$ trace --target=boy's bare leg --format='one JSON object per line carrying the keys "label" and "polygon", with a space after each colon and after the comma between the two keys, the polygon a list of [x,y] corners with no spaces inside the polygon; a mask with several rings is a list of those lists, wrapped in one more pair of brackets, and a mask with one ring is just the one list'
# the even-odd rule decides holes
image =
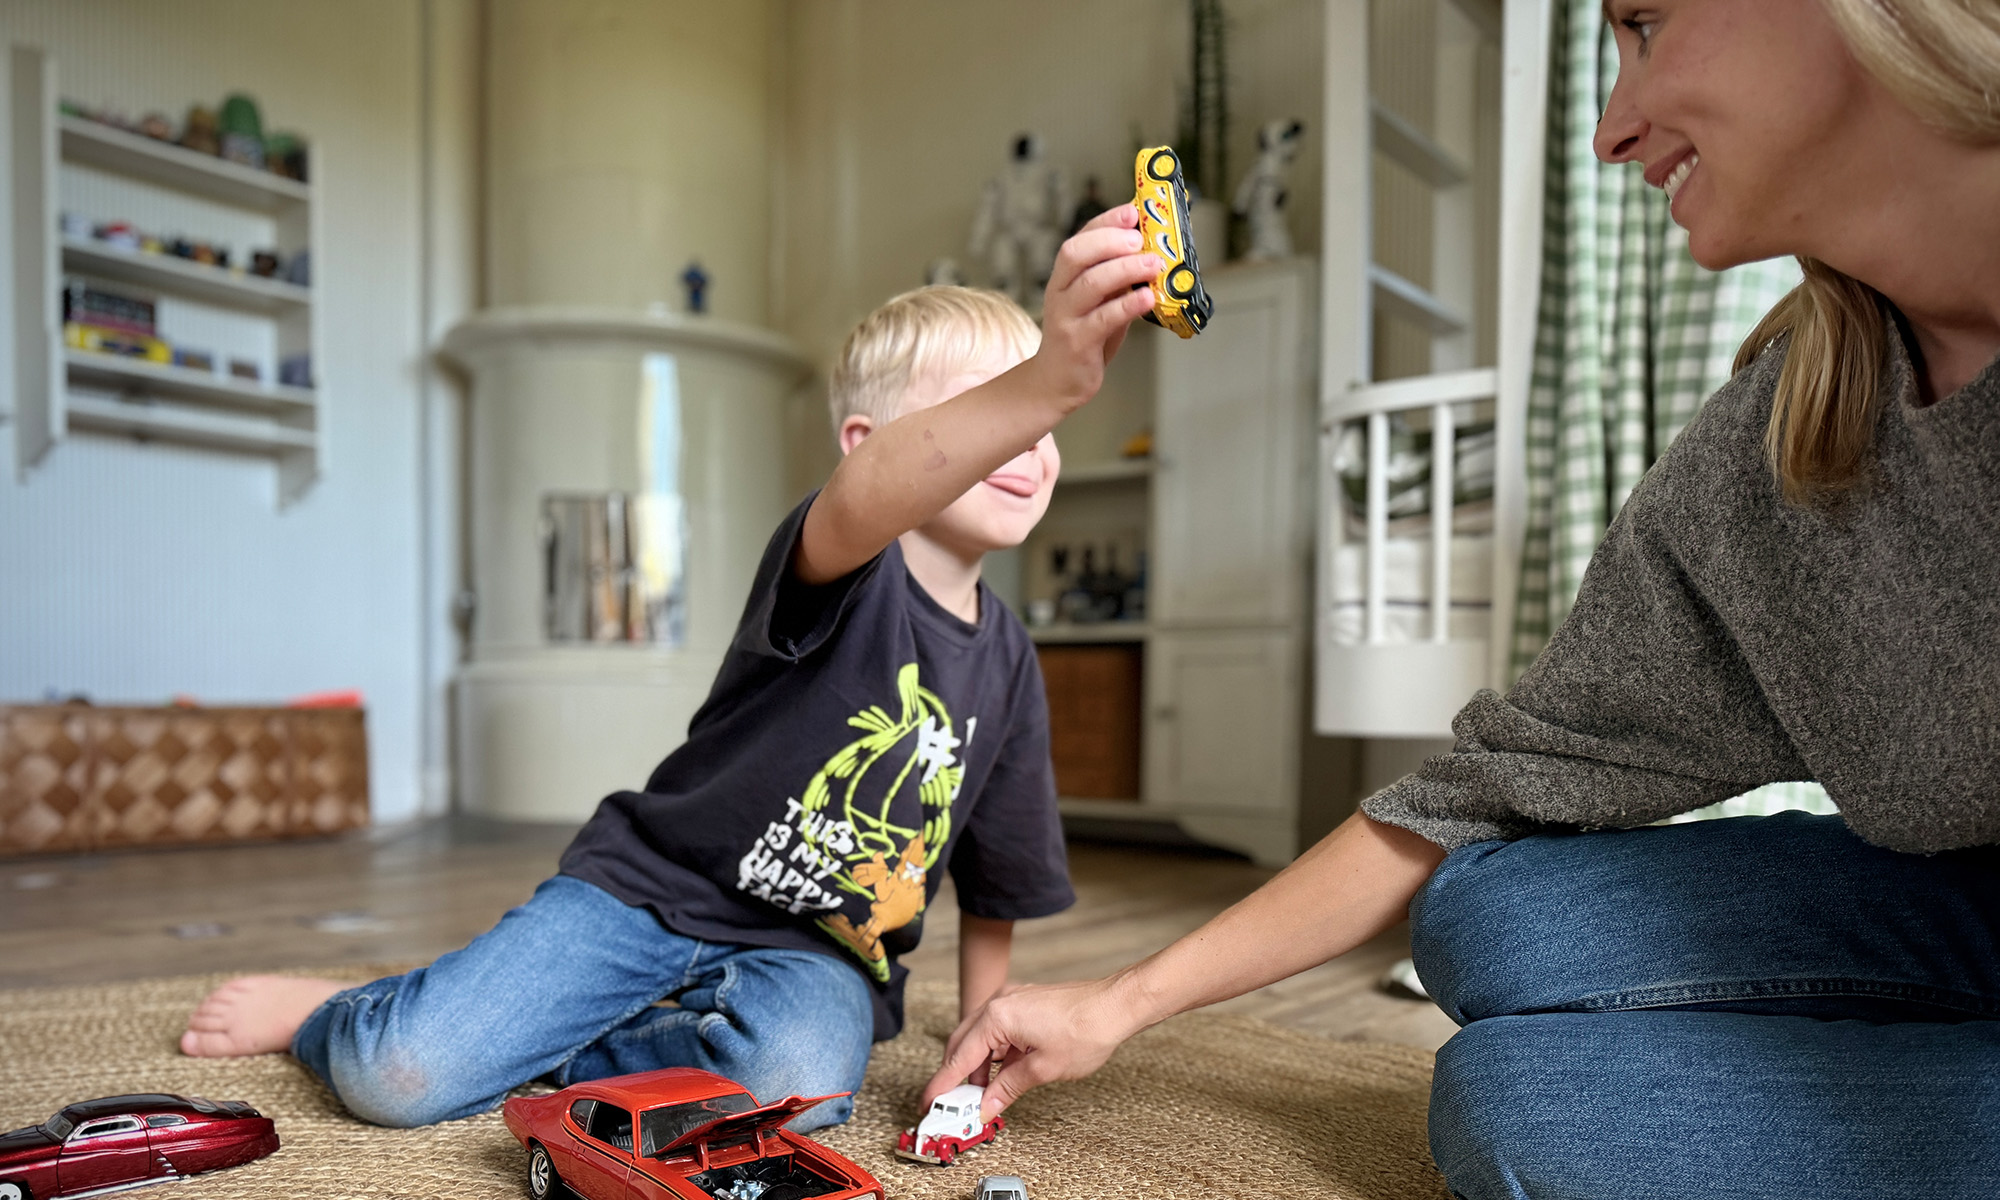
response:
{"label": "boy's bare leg", "polygon": [[184,1055],[214,1057],[242,1056],[288,1050],[299,1027],[325,1001],[351,984],[325,979],[263,975],[232,978],[207,996],[191,1015],[179,1044]]}

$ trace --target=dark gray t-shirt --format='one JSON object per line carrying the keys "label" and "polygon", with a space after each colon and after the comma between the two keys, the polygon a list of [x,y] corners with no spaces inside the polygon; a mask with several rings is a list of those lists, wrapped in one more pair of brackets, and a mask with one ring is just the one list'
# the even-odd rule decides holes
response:
{"label": "dark gray t-shirt", "polygon": [[762,560],[743,618],[706,702],[690,722],[687,741],[656,768],[643,790],[607,797],[562,857],[560,871],[601,887],[628,904],[647,907],[673,932],[709,941],[817,951],[848,960],[873,984],[878,1041],[901,1029],[904,970],[895,959],[917,945],[928,906],[949,869],[961,911],[1002,921],[1048,916],[1073,904],[1050,757],[1046,697],[1033,645],[1017,618],[982,584],[977,625],[944,611],[910,575],[897,544],[845,579],[818,588],[800,584],[790,569],[810,497],[777,529]]}
{"label": "dark gray t-shirt", "polygon": [[1920,407],[1909,357],[1894,322],[1869,475],[1835,505],[1808,508],[1785,503],[1763,453],[1763,439],[1786,342],[1771,347],[1713,397],[1632,493],[1589,565],[1574,609],[1535,664],[1505,697],[1483,690],[1455,717],[1456,750],[1363,802],[1369,816],[1413,831],[1446,848],[1553,829],[1638,827],[1775,781],[1818,780],[1858,835],[1885,848],[1925,853],[2000,841],[2000,360],[1943,401]]}

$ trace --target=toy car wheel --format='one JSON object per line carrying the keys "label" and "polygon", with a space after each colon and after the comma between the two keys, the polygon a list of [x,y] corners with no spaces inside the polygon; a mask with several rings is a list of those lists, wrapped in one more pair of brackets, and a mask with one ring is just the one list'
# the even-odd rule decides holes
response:
{"label": "toy car wheel", "polygon": [[527,1178],[529,1191],[534,1200],[546,1200],[563,1195],[565,1189],[545,1148],[537,1144],[530,1150]]}
{"label": "toy car wheel", "polygon": [[954,1163],[958,1149],[956,1143],[945,1143],[939,1147],[938,1153],[939,1165],[947,1167]]}
{"label": "toy car wheel", "polygon": [[1148,176],[1159,181],[1167,181],[1171,179],[1178,167],[1177,158],[1171,150],[1161,149],[1148,159],[1146,169]]}
{"label": "toy car wheel", "polygon": [[1193,270],[1184,263],[1173,268],[1167,273],[1166,286],[1169,295],[1175,299],[1184,300],[1192,297],[1196,283],[1196,276]]}
{"label": "toy car wheel", "polygon": [[30,1200],[31,1194],[25,1184],[12,1180],[0,1180],[0,1200]]}

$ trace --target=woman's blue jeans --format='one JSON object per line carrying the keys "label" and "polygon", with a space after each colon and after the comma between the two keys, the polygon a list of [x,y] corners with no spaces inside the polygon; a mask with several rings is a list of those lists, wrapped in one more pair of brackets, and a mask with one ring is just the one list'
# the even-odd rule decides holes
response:
{"label": "woman's blue jeans", "polygon": [[1412,906],[1413,955],[1425,987],[1462,1029],[1438,1052],[1430,1118],[1431,1151],[1455,1194],[1467,1200],[1598,1200],[2000,1197],[2000,847],[1916,857],[1863,843],[1836,817],[1788,813],[1633,830],[1544,836],[1467,846],[1450,854]]}
{"label": "woman's blue jeans", "polygon": [[[354,1114],[377,1124],[404,1127],[463,1117],[495,1107],[518,1085],[547,1076],[560,1085],[671,1066],[703,1068],[739,1082],[761,1101],[859,1090],[868,1059],[873,1025],[871,996],[858,970],[835,958],[811,952],[708,943],[670,933],[648,910],[628,906],[593,884],[558,875],[466,948],[443,956],[429,966],[338,993],[313,1013],[294,1036],[292,1053],[319,1075]],[[848,1120],[851,1099],[820,1104],[792,1121],[802,1131]]]}

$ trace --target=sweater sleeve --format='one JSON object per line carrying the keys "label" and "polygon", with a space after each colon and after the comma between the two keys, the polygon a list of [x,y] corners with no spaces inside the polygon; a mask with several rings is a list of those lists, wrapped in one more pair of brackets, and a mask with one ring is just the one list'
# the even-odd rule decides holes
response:
{"label": "sweater sleeve", "polygon": [[1688,563],[1730,526],[1760,517],[1763,500],[1747,502],[1740,484],[1760,477],[1755,404],[1727,403],[1718,395],[1634,491],[1587,568],[1574,609],[1539,658],[1506,696],[1484,689],[1455,717],[1455,751],[1428,760],[1420,771],[1364,800],[1363,811],[1378,821],[1404,827],[1446,848],[1564,828],[1636,827],[1728,798],[1767,782],[1812,778],[1726,625],[1695,580],[1700,566]]}

